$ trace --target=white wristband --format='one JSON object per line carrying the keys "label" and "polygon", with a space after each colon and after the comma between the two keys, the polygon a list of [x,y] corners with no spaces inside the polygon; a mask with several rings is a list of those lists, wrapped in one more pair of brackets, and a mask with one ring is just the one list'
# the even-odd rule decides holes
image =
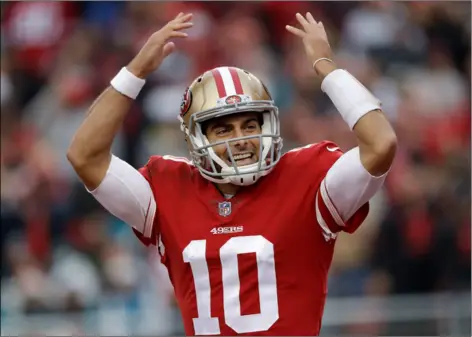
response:
{"label": "white wristband", "polygon": [[126,69],[124,66],[117,75],[112,79],[110,83],[113,88],[122,94],[132,99],[136,99],[136,98],[144,85],[146,81],[143,79],[137,77]]}
{"label": "white wristband", "polygon": [[366,88],[353,76],[345,70],[341,69],[336,69],[327,75],[321,83],[321,90],[326,93],[351,129],[351,131],[359,119],[369,112],[377,109],[381,109],[381,102],[373,96],[371,92]]}

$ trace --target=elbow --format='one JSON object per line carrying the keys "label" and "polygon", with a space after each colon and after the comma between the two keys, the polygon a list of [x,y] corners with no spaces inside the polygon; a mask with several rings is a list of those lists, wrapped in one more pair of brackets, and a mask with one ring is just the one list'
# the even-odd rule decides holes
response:
{"label": "elbow", "polygon": [[385,159],[390,159],[390,163],[393,162],[394,157],[395,157],[398,145],[398,141],[396,136],[394,132],[392,131],[389,135],[384,137],[379,143],[374,151],[378,157]]}
{"label": "elbow", "polygon": [[85,181],[90,180],[90,171],[100,170],[105,167],[105,172],[108,167],[108,165],[111,159],[111,151],[92,151],[85,143],[72,141],[67,151],[66,155],[67,159],[78,175]]}
{"label": "elbow", "polygon": [[361,146],[360,148],[361,152],[361,159],[365,167],[370,174],[374,176],[380,176],[388,172],[394,160],[397,151],[398,143],[397,139],[394,133],[391,134],[393,135],[385,137],[380,141],[376,142],[375,146],[371,146],[367,150],[366,147],[364,152]]}
{"label": "elbow", "polygon": [[398,142],[394,133],[391,137],[386,138],[384,142],[379,145],[378,149],[375,150],[375,157],[377,158],[375,167],[373,171],[374,175],[381,175],[389,171],[390,168],[393,163],[397,150]]}
{"label": "elbow", "polygon": [[72,144],[68,149],[66,156],[69,162],[75,169],[79,169],[85,165],[86,161],[84,156],[80,154],[80,153]]}
{"label": "elbow", "polygon": [[87,165],[91,158],[89,151],[79,142],[72,140],[72,141],[68,148],[66,155],[67,159],[73,167],[73,168],[77,170]]}

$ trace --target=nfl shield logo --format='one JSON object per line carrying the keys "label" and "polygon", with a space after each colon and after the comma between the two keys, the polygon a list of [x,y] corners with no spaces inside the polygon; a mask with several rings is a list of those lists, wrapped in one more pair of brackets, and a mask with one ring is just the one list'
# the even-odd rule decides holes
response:
{"label": "nfl shield logo", "polygon": [[218,205],[219,215],[225,217],[230,215],[231,213],[231,203],[226,201],[224,202],[222,202],[218,203]]}

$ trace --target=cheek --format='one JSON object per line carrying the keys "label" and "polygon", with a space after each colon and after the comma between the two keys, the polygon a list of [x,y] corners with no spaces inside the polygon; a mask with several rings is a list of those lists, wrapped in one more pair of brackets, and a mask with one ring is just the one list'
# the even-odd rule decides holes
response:
{"label": "cheek", "polygon": [[254,139],[250,141],[253,146],[255,149],[259,150],[261,144],[260,143],[260,138],[255,138],[257,139]]}
{"label": "cheek", "polygon": [[225,144],[219,144],[221,145],[216,145],[212,147],[217,156],[221,157],[221,156],[225,154],[227,149]]}

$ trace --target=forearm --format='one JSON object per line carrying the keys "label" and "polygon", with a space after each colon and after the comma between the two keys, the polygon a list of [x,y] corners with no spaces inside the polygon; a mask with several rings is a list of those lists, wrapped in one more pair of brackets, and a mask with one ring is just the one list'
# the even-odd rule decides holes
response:
{"label": "forearm", "polygon": [[138,77],[123,67],[110,83],[112,85],[102,93],[92,105],[84,121],[74,136],[68,151],[67,157],[78,175],[89,190],[94,190],[101,182],[105,176],[111,160],[111,149],[114,138],[120,128],[129,109],[133,101],[137,96],[145,83],[144,79]]}
{"label": "forearm", "polygon": [[132,99],[116,91],[113,87],[109,87],[97,98],[90,108],[84,121],[75,134],[68,150],[67,157],[79,177],[88,189],[92,190],[98,187],[105,176],[111,160],[111,149],[114,138],[119,130],[132,103]]}
{"label": "forearm", "polygon": [[97,98],[90,108],[84,121],[75,134],[68,151],[68,157],[74,166],[83,164],[99,157],[105,157],[110,158],[110,151],[115,136],[119,130],[131,105],[133,100],[125,96],[118,92],[113,88],[109,87]]}
{"label": "forearm", "polygon": [[[327,80],[331,83],[324,83],[324,90],[331,99],[355,134],[358,142],[360,152],[360,156],[362,163],[368,172],[375,176],[381,175],[388,171],[391,165],[395,155],[397,141],[395,133],[383,112],[381,111],[379,102],[357,81],[347,84],[335,81],[343,81],[347,79],[338,73]],[[337,68],[335,64],[326,60],[322,60],[316,64],[315,70],[323,81]],[[333,81],[334,76],[338,77]]]}

